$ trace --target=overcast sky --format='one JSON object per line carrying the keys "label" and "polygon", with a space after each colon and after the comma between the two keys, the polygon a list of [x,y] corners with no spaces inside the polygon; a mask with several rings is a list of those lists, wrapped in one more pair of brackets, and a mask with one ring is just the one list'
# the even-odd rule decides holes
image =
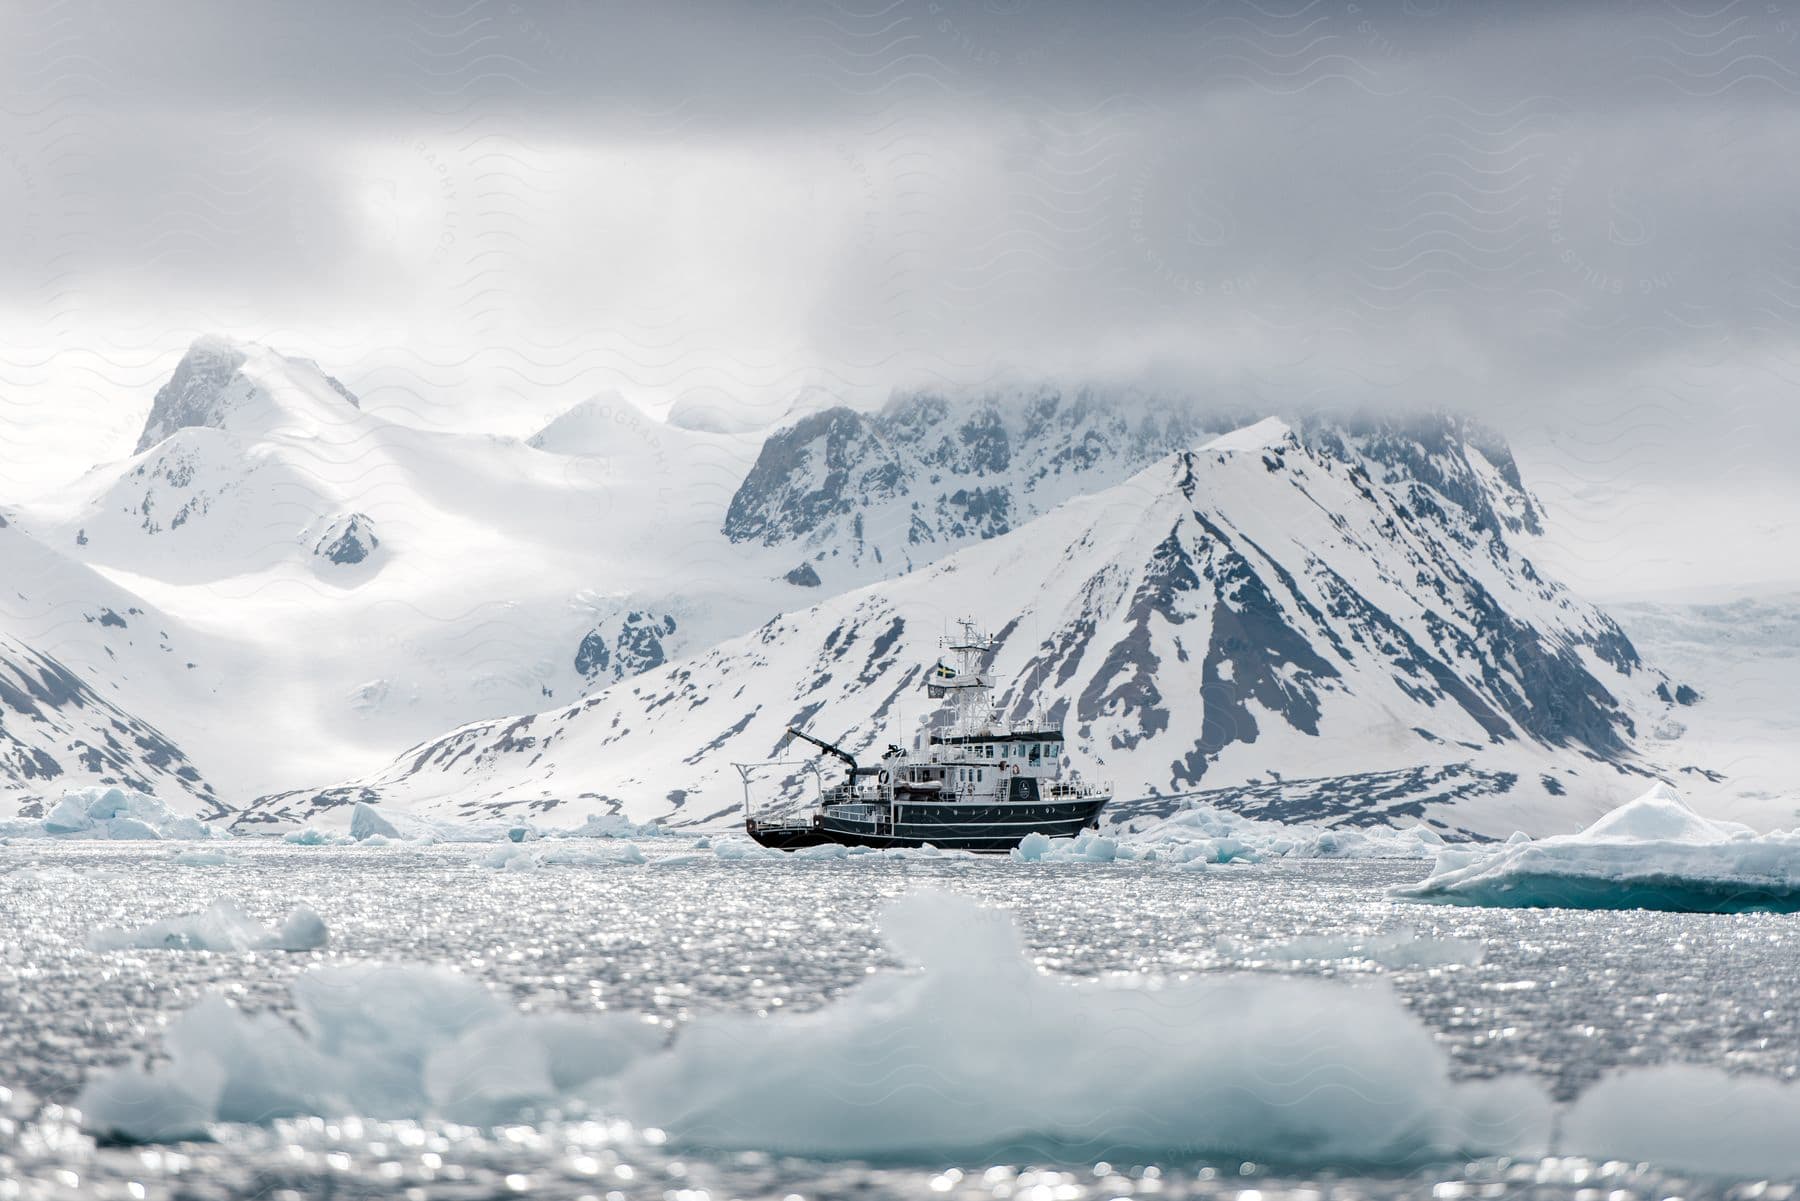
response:
{"label": "overcast sky", "polygon": [[217,329],[319,359],[380,410],[425,425],[526,432],[580,397],[614,387],[656,412],[678,402],[776,414],[803,390],[870,404],[900,385],[976,386],[999,377],[1150,380],[1236,402],[1440,405],[1476,411],[1511,436],[1558,526],[1547,558],[1591,593],[1630,595],[1703,583],[1800,580],[1799,407],[1800,17],[1780,4],[1468,4],[1447,0],[1055,5],[1038,0],[883,0],[746,4],[517,2],[128,4],[69,2],[0,9],[0,501],[130,451],[152,394],[192,335]]}

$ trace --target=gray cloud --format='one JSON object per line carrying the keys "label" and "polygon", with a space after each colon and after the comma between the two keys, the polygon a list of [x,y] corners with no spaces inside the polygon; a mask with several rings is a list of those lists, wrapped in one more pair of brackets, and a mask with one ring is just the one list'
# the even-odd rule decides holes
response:
{"label": "gray cloud", "polygon": [[[1472,407],[1531,447],[1572,514],[1616,512],[1631,488],[1749,474],[1780,480],[1799,431],[1789,399],[1795,356],[1800,50],[1787,6],[1494,5],[1437,1],[1101,6],[997,0],[645,5],[461,1],[439,5],[71,4],[0,12],[6,85],[0,112],[0,322],[10,352],[0,373],[0,416],[16,431],[0,467],[26,483],[126,442],[149,385],[193,332],[217,327],[319,356],[386,410],[426,423],[521,430],[580,395],[616,386],[654,408],[692,397],[775,412],[806,387],[869,402],[897,385],[974,386],[1001,374],[1146,378],[1238,396]],[[1596,446],[1628,467],[1599,478],[1579,452]]]}

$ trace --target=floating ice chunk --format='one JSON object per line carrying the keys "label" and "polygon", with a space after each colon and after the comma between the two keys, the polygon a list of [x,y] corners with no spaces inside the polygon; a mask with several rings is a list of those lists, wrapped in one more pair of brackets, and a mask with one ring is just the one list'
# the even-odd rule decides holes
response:
{"label": "floating ice chunk", "polygon": [[43,820],[7,822],[6,831],[10,836],[29,838],[40,837],[74,839],[138,840],[202,840],[229,836],[195,818],[177,814],[152,795],[115,787],[94,787],[68,791]]}
{"label": "floating ice chunk", "polygon": [[306,846],[339,845],[349,840],[344,836],[311,826],[307,826],[298,830],[292,831],[283,836],[283,841],[288,844]]}
{"label": "floating ice chunk", "polygon": [[1128,1149],[1336,1163],[1402,1163],[1459,1152],[1542,1153],[1551,1113],[1545,1093],[1527,1080],[1457,1084],[1432,1036],[1387,989],[1261,976],[1215,976],[1150,985],[1135,981],[1071,982],[1037,974],[1008,915],[950,895],[926,894],[892,904],[882,918],[886,941],[919,971],[881,973],[823,1011],[767,1017],[701,1015],[664,1051],[659,1028],[622,1014],[547,1017],[520,1013],[481,985],[445,970],[414,967],[315,968],[294,982],[295,1025],[269,1014],[247,1015],[212,996],[170,1026],[165,1063],[98,1074],[78,1099],[86,1128],[102,1136],[156,1140],[194,1135],[213,1122],[260,1122],[300,1114],[497,1122],[538,1104],[582,1104],[663,1129],[684,1144],[824,1155],[950,1155],[1051,1143],[1078,1157]]}
{"label": "floating ice chunk", "polygon": [[1122,856],[1119,842],[1112,838],[1100,836],[1091,830],[1084,830],[1075,836],[1067,838],[1053,838],[1035,831],[1027,835],[1012,853],[1012,857],[1021,861],[1062,863],[1073,862],[1112,862],[1117,859],[1137,857],[1129,848]]}
{"label": "floating ice chunk", "polygon": [[513,820],[461,821],[424,817],[359,801],[353,805],[349,832],[351,839],[366,845],[387,845],[369,841],[378,838],[393,842],[428,843],[524,842],[537,837],[535,832]]}
{"label": "floating ice chunk", "polygon": [[1723,1175],[1792,1178],[1800,1173],[1800,1086],[1764,1077],[1728,1074],[1717,1069],[1682,1064],[1627,1071],[1605,1078],[1575,1100],[1561,1123],[1565,1151],[1598,1160],[1648,1161],[1678,1169]]}
{"label": "floating ice chunk", "polygon": [[716,859],[728,861],[780,859],[787,857],[789,853],[759,845],[746,838],[721,836],[713,840],[712,849]]}
{"label": "floating ice chunk", "polygon": [[530,1105],[572,1095],[663,1044],[662,1029],[628,1014],[553,1016],[522,1014],[477,982],[441,968],[361,965],[310,970],[293,983],[294,1024],[270,1013],[246,1014],[216,995],[205,998],[171,1024],[164,1041],[168,1057],[148,1070],[131,1067],[100,1073],[85,1086],[77,1102],[85,1128],[103,1137],[156,1142],[201,1136],[213,1122],[260,1123],[300,1115],[406,1118],[436,1115],[458,1121],[490,1123],[510,1118]]}
{"label": "floating ice chunk", "polygon": [[294,909],[285,917],[279,932],[279,948],[288,951],[302,951],[322,948],[329,940],[329,930],[322,918],[312,910],[302,906]]}
{"label": "floating ice chunk", "polygon": [[924,894],[891,904],[883,919],[883,936],[898,954],[924,971],[878,975],[827,1009],[773,1019],[707,1014],[691,1022],[668,1053],[640,1059],[618,1079],[614,1105],[633,1120],[659,1127],[683,1144],[829,1156],[970,1155],[1050,1142],[1077,1156],[1166,1151],[1333,1163],[1394,1163],[1464,1151],[1534,1152],[1544,1147],[1551,1109],[1543,1092],[1527,1081],[1459,1085],[1427,1029],[1388,991],[1323,981],[1250,976],[1206,977],[1148,987],[1133,983],[1060,981],[1035,973],[1008,916],[956,897]]}
{"label": "floating ice chunk", "polygon": [[630,839],[666,837],[671,832],[664,826],[653,823],[635,824],[619,814],[591,815],[580,827],[560,828],[550,828],[540,831],[541,837],[562,839],[575,838],[623,838]]}
{"label": "floating ice chunk", "polygon": [[353,840],[361,841],[373,836],[392,838],[400,837],[399,830],[375,807],[365,802],[357,801],[353,807],[350,830],[350,835]]}
{"label": "floating ice chunk", "polygon": [[1198,802],[1162,818],[1137,818],[1105,829],[1104,834],[1117,840],[1117,858],[1182,865],[1197,861],[1219,864],[1279,858],[1382,859],[1429,859],[1446,845],[1442,837],[1428,827],[1416,826],[1401,830],[1352,830],[1254,820]]}
{"label": "floating ice chunk", "polygon": [[480,861],[483,865],[496,870],[520,872],[535,870],[538,865],[535,855],[530,850],[518,847],[508,846],[496,849],[481,856]]}
{"label": "floating ice chunk", "polygon": [[235,952],[258,950],[306,951],[325,945],[329,937],[326,925],[313,911],[300,906],[289,913],[279,929],[272,929],[255,920],[229,899],[218,899],[204,911],[158,921],[132,930],[96,929],[88,935],[87,946],[96,951],[127,949],[166,949]]}
{"label": "floating ice chunk", "polygon": [[1426,880],[1392,889],[1392,895],[1408,900],[1465,905],[1728,912],[1800,910],[1800,830],[1760,835],[1736,823],[1711,821],[1689,810],[1672,788],[1659,783],[1643,796],[1610,812],[1581,833],[1534,841],[1517,836],[1491,851],[1444,851]]}

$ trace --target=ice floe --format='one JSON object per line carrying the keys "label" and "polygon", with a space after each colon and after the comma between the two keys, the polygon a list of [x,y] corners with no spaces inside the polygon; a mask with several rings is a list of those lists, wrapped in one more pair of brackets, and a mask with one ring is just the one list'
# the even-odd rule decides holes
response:
{"label": "ice floe", "polygon": [[480,1124],[502,1120],[530,1105],[570,1094],[662,1044],[662,1029],[625,1014],[570,1016],[524,1014],[479,983],[445,969],[416,966],[363,965],[311,969],[292,985],[295,1020],[267,1012],[248,1014],[212,994],[170,1024],[163,1043],[167,1058],[148,1071],[128,1067],[98,1074],[84,1088],[77,1103],[87,1128],[103,1135],[140,1141],[169,1141],[203,1136],[212,1122],[259,1123],[300,1115],[406,1117],[434,1114]]}
{"label": "ice floe", "polygon": [[1393,896],[1414,901],[1484,906],[1670,910],[1703,912],[1800,911],[1800,830],[1759,835],[1743,825],[1706,819],[1687,807],[1673,788],[1659,782],[1642,796],[1612,811],[1579,833],[1534,840],[1519,835],[1495,848],[1445,850],[1427,879],[1392,889]]}
{"label": "ice floe", "polygon": [[203,840],[228,837],[224,831],[192,817],[178,814],[152,795],[117,787],[92,787],[68,791],[44,818],[0,821],[0,836],[15,838],[93,839],[104,840]]}
{"label": "ice floe", "polygon": [[306,951],[324,946],[330,937],[324,921],[310,909],[296,906],[277,928],[263,925],[229,899],[220,899],[201,912],[161,920],[133,929],[97,929],[88,934],[87,945],[92,950],[165,949],[234,952],[261,950]]}
{"label": "ice floe", "polygon": [[1727,1074],[1716,1069],[1691,1065],[1667,1065],[1626,1071],[1603,1079],[1580,1096],[1562,1119],[1562,1142],[1590,1158],[1643,1162],[1716,1175],[1792,1178],[1800,1175],[1800,1085],[1757,1076]]}
{"label": "ice floe", "polygon": [[208,998],[169,1028],[163,1062],[96,1075],[78,1101],[87,1128],[103,1135],[156,1141],[198,1135],[212,1122],[255,1122],[302,1114],[499,1122],[541,1106],[577,1106],[662,1130],[677,1144],[831,1156],[930,1156],[1020,1147],[1078,1156],[1133,1149],[1327,1163],[1393,1163],[1463,1152],[1541,1152],[1547,1143],[1551,1103],[1534,1082],[1456,1082],[1431,1034],[1386,988],[1261,975],[1074,982],[1037,973],[1009,916],[955,896],[922,893],[889,905],[881,925],[891,949],[919,970],[881,972],[827,1008],[802,1015],[700,1015],[664,1050],[660,1029],[624,1015],[529,1016],[466,977],[427,967],[313,969],[293,985],[297,1024]]}

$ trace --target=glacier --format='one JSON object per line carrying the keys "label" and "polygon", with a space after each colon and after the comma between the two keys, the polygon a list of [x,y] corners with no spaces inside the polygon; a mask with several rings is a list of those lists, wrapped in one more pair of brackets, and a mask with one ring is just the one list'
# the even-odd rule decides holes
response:
{"label": "glacier", "polygon": [[1391,896],[1416,902],[1532,908],[1639,909],[1726,913],[1800,910],[1800,830],[1758,834],[1746,825],[1704,818],[1688,807],[1673,787],[1659,782],[1638,798],[1611,811],[1579,833],[1533,840],[1520,833],[1495,849],[1453,849],[1441,853],[1430,876],[1418,883],[1393,887]]}

